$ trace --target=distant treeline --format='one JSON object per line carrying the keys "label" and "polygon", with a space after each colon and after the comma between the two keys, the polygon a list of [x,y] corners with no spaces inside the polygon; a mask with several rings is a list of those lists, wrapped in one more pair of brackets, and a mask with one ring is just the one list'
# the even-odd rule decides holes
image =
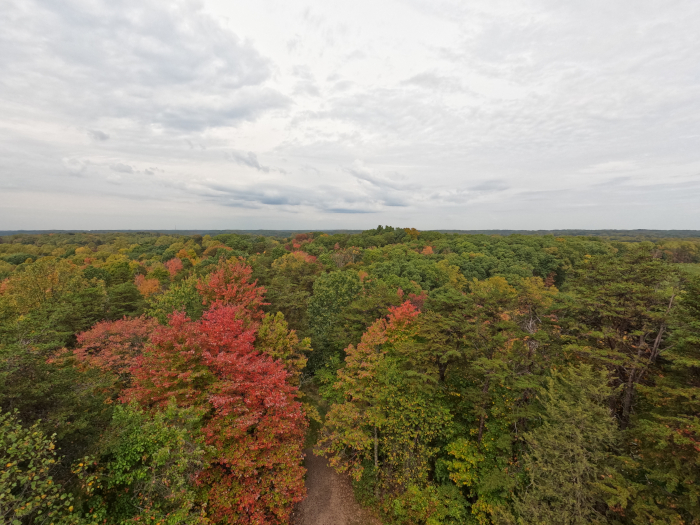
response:
{"label": "distant treeline", "polygon": [[[648,230],[644,229],[626,230],[609,229],[599,230],[574,229],[550,230],[454,230],[438,229],[424,231],[436,231],[442,233],[475,235],[479,234],[504,236],[517,234],[522,235],[531,235],[580,236],[601,237],[619,240],[628,240],[633,241],[669,238],[700,238],[700,230]],[[359,234],[364,230],[268,230],[264,229],[252,230],[238,230],[231,230],[16,230],[0,231],[0,237],[12,237],[26,235],[49,234],[73,234],[82,233],[105,234],[123,233],[132,234],[146,233],[168,235],[202,235],[239,234],[258,235],[274,237],[290,237],[298,234],[311,232],[333,234]]]}

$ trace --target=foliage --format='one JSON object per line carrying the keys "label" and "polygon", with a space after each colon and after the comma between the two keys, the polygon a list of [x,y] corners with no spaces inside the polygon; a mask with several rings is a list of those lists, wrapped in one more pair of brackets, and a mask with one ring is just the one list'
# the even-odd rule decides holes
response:
{"label": "foliage", "polygon": [[140,314],[143,309],[143,302],[141,293],[134,283],[130,282],[126,282],[110,288],[107,293],[108,299],[108,316],[113,319],[119,319],[125,316],[135,316]]}
{"label": "foliage", "polygon": [[195,320],[199,319],[204,311],[204,307],[203,300],[197,289],[197,284],[200,280],[195,276],[191,276],[172,287],[163,294],[150,297],[148,301],[148,306],[146,310],[146,314],[156,319],[162,324],[166,324],[168,316],[176,311],[184,311],[191,319]]}
{"label": "foliage", "polygon": [[132,367],[136,365],[146,343],[157,324],[154,319],[144,317],[132,318],[126,318],[116,321],[103,321],[94,325],[91,329],[77,336],[77,347],[74,351],[75,358],[88,365],[119,376],[123,380],[127,380]]}
{"label": "foliage", "polygon": [[137,275],[135,279],[135,284],[139,292],[143,297],[147,298],[156,294],[161,291],[161,281],[157,278],[154,277],[148,278],[142,275]]}
{"label": "foliage", "polygon": [[[0,408],[17,413],[13,433],[34,424],[33,438],[58,449],[47,475],[82,514],[83,523],[283,523],[303,493],[301,454],[305,439],[328,453],[336,469],[352,473],[358,499],[380,512],[385,522],[406,524],[607,523],[621,525],[700,523],[699,493],[700,283],[693,275],[700,259],[700,242],[679,232],[556,232],[534,235],[506,231],[462,234],[380,226],[361,232],[189,235],[140,232],[20,234],[3,237],[0,247]],[[306,418],[317,418],[314,408],[301,402],[300,384],[327,417],[305,437]]]}
{"label": "foliage", "polygon": [[527,481],[513,500],[513,514],[503,510],[496,522],[541,525],[560,523],[575,525],[602,523],[607,521],[599,509],[605,509],[606,488],[601,481],[618,475],[611,467],[614,450],[620,439],[620,435],[607,403],[611,393],[606,372],[596,372],[588,365],[568,367],[560,371],[554,369],[538,393],[542,425],[522,435],[526,446],[519,464]]}
{"label": "foliage", "polygon": [[616,379],[615,386],[621,386],[621,395],[617,402],[616,412],[623,428],[629,424],[636,392],[637,385],[652,373],[657,361],[665,348],[665,338],[669,320],[678,292],[675,273],[662,260],[652,258],[651,246],[644,244],[628,251],[623,257],[603,256],[593,258],[579,270],[571,290],[577,294],[571,308],[569,329],[574,339],[572,347],[586,358],[610,369]]}
{"label": "foliage", "polygon": [[197,286],[210,307],[198,321],[192,321],[181,312],[171,314],[168,326],[158,327],[150,339],[152,344],[140,358],[134,370],[135,385],[127,391],[126,397],[138,401],[143,407],[162,408],[173,398],[180,407],[195,407],[204,411],[207,419],[202,429],[206,444],[214,446],[208,458],[210,465],[198,478],[208,487],[209,513],[214,521],[238,523],[282,523],[288,518],[292,505],[303,498],[303,468],[300,464],[306,422],[301,405],[296,399],[296,388],[289,384],[289,375],[283,363],[256,351],[254,344],[262,316],[262,291],[249,281],[250,269],[238,262],[224,263]]}
{"label": "foliage", "polygon": [[361,289],[360,279],[357,273],[352,271],[334,272],[320,275],[313,285],[313,295],[308,304],[308,315],[310,322],[310,330],[315,351],[311,363],[312,370],[316,370],[325,365],[336,352],[331,335],[331,330],[341,316],[342,309],[349,304]]}
{"label": "foliage", "polygon": [[40,524],[79,524],[79,516],[74,510],[73,498],[50,475],[56,464],[56,451],[53,436],[49,438],[40,430],[37,422],[29,428],[23,428],[15,414],[0,412],[0,517],[4,523],[18,525],[27,523]]}
{"label": "foliage", "polygon": [[212,523],[206,517],[206,500],[196,484],[196,477],[208,466],[204,458],[208,451],[199,432],[202,414],[195,409],[181,409],[171,402],[164,411],[150,414],[133,405],[116,406],[112,421],[99,445],[99,458],[85,457],[74,466],[74,472],[80,479],[82,506],[86,515],[86,522],[120,525],[151,521],[170,525]]}
{"label": "foliage", "polygon": [[322,268],[316,257],[301,251],[294,251],[277,258],[272,262],[266,283],[268,290],[267,298],[273,310],[282,312],[285,318],[292,328],[304,332],[307,328],[307,320],[306,313],[308,300],[312,292],[314,281],[320,273]]}
{"label": "foliage", "polygon": [[295,331],[289,329],[282,313],[277,311],[277,314],[265,314],[256,336],[255,347],[258,351],[284,363],[289,375],[289,380],[292,385],[299,386],[302,373],[308,360],[307,355],[311,350],[310,338],[299,339]]}

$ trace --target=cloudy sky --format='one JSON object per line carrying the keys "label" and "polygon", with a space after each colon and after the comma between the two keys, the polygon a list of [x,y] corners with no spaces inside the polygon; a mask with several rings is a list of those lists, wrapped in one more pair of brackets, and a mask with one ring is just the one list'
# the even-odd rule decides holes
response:
{"label": "cloudy sky", "polygon": [[700,229],[700,7],[698,0],[344,0],[214,0],[179,2],[148,0],[3,0],[0,15],[0,229],[241,228],[369,228],[378,224],[447,229],[651,228]]}

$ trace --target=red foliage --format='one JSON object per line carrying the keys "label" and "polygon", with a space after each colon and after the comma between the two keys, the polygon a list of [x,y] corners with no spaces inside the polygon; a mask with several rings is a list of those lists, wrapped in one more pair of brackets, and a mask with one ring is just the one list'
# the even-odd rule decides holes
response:
{"label": "red foliage", "polygon": [[293,251],[290,255],[294,257],[298,261],[302,263],[312,264],[317,262],[317,257],[302,251]]}
{"label": "red foliage", "polygon": [[114,321],[104,321],[96,324],[89,330],[77,335],[78,348],[74,350],[75,357],[82,362],[116,374],[126,374],[135,364],[151,334],[157,325],[157,320],[144,317],[125,319]]}
{"label": "red foliage", "polygon": [[403,329],[408,325],[420,314],[419,310],[409,301],[407,301],[396,307],[389,307],[389,313],[387,317],[387,332],[399,331]]}
{"label": "red foliage", "polygon": [[304,498],[302,450],[307,422],[301,405],[296,399],[297,389],[289,384],[284,364],[256,351],[253,345],[262,315],[262,289],[248,282],[251,273],[250,268],[238,262],[223,265],[197,288],[211,306],[198,321],[191,321],[181,311],[171,315],[168,326],[157,328],[151,339],[152,344],[133,370],[136,385],[125,394],[125,400],[135,399],[144,406],[162,407],[173,397],[180,406],[197,406],[205,409],[208,415],[203,431],[206,441],[214,447],[210,468],[199,474],[198,480],[209,488],[209,513],[214,522],[249,524],[270,524],[287,523],[292,505]]}
{"label": "red foliage", "polygon": [[289,251],[296,250],[300,249],[303,245],[312,242],[313,238],[313,235],[309,233],[305,233],[301,234],[298,234],[293,237],[290,244],[285,245],[285,249]]}
{"label": "red foliage", "polygon": [[175,258],[168,260],[164,265],[170,274],[171,279],[175,277],[179,271],[181,271],[184,267],[182,262],[180,258],[175,257]]}
{"label": "red foliage", "polygon": [[302,233],[294,236],[293,240],[297,242],[311,242],[313,239],[313,234],[309,233]]}
{"label": "red foliage", "polygon": [[428,297],[427,292],[424,290],[419,294],[410,293],[409,296],[408,301],[414,306],[417,311],[422,311],[424,304]]}
{"label": "red foliage", "polygon": [[203,299],[203,304],[213,306],[227,304],[241,306],[250,314],[252,320],[261,320],[264,314],[260,307],[265,304],[263,300],[266,289],[256,286],[256,282],[249,282],[253,270],[242,261],[229,262],[221,259],[216,271],[208,275],[206,279],[198,283],[197,288]]}

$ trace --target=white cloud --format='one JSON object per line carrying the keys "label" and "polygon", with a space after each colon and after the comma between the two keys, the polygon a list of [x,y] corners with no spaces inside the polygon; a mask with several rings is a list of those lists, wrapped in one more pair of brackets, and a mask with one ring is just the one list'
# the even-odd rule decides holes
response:
{"label": "white cloud", "polygon": [[[154,0],[6,0],[0,22],[0,189],[20,196],[37,195],[36,205],[27,197],[28,215],[0,207],[0,225],[5,228],[78,227],[159,227],[176,219],[184,227],[183,209],[195,227],[366,227],[378,222],[430,228],[563,228],[568,227],[699,228],[700,164],[696,138],[700,135],[700,78],[697,74],[697,51],[700,47],[700,4],[692,0],[638,0],[604,1],[404,0],[342,2],[313,0],[302,5],[280,0],[179,2],[165,3]],[[39,204],[45,192],[53,192],[56,207]],[[71,214],[56,211],[70,201]]]}

